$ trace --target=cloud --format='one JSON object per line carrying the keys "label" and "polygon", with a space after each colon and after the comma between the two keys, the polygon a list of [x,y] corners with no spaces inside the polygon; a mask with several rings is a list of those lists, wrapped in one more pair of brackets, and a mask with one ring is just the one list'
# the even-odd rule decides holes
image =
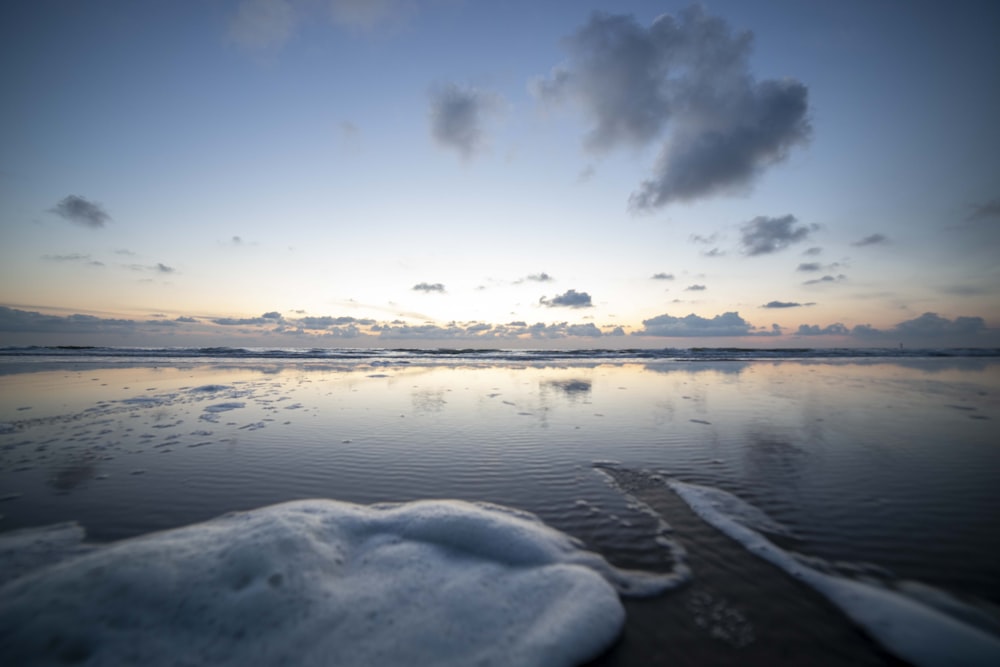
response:
{"label": "cloud", "polygon": [[243,0],[239,5],[236,15],[230,23],[228,33],[231,40],[245,48],[255,50],[279,49],[291,36],[298,20],[297,12],[289,0]]}
{"label": "cloud", "polygon": [[851,243],[852,246],[859,247],[888,243],[888,238],[880,233],[875,233],[855,242]]}
{"label": "cloud", "polygon": [[812,285],[828,283],[838,283],[846,280],[848,278],[843,274],[838,274],[837,276],[825,275],[818,279],[813,279],[805,281],[801,284],[806,285]]}
{"label": "cloud", "polygon": [[84,262],[88,265],[102,267],[106,265],[102,262],[97,260],[92,260],[88,254],[74,253],[68,254],[58,254],[54,255],[50,254],[43,255],[42,259],[46,261],[59,262]]}
{"label": "cloud", "polygon": [[98,333],[132,333],[139,323],[133,320],[125,319],[102,318],[83,314],[75,314],[64,316],[48,315],[33,311],[27,311],[0,306],[0,332],[81,334]]}
{"label": "cloud", "polygon": [[702,284],[693,284],[685,288],[685,291],[704,291],[708,288]]}
{"label": "cloud", "polygon": [[178,316],[174,321],[181,323],[196,323],[199,321],[194,318],[185,316]]}
{"label": "cloud", "polygon": [[851,332],[846,326],[841,323],[835,323],[822,328],[817,325],[811,325],[803,324],[798,327],[797,334],[803,336],[838,335],[847,335]]}
{"label": "cloud", "polygon": [[800,263],[796,270],[800,272],[817,272],[822,270],[822,265],[818,262],[810,262],[806,263]]}
{"label": "cloud", "polygon": [[809,256],[819,256],[822,252],[822,247],[811,247],[807,249],[801,254]]}
{"label": "cloud", "polygon": [[69,221],[79,225],[96,229],[104,227],[111,218],[101,205],[78,195],[68,195],[58,202],[50,211]]}
{"label": "cloud", "polygon": [[427,293],[435,292],[440,293],[445,293],[445,286],[440,283],[431,283],[422,282],[415,285],[410,289],[413,291],[421,291]]}
{"label": "cloud", "polygon": [[763,308],[774,309],[778,309],[811,306],[816,304],[813,302],[801,303],[797,302],[793,302],[771,301],[761,306]]}
{"label": "cloud", "polygon": [[591,296],[585,292],[578,292],[574,289],[570,289],[564,293],[556,296],[549,300],[544,296],[539,299],[539,303],[548,307],[588,308],[593,306]]}
{"label": "cloud", "polygon": [[868,341],[881,342],[904,340],[913,340],[920,341],[949,339],[953,341],[961,340],[966,344],[974,344],[978,338],[989,331],[983,318],[972,316],[960,316],[952,320],[931,312],[927,312],[915,318],[900,322],[887,330],[879,329],[867,324],[857,325],[851,329],[840,323],[832,324],[826,327],[804,324],[799,327],[797,333],[804,336],[847,335]]}
{"label": "cloud", "polygon": [[555,278],[544,272],[536,274],[531,274],[521,279],[517,280],[514,284],[521,284],[525,282],[537,282],[541,283],[554,282]]}
{"label": "cloud", "polygon": [[375,321],[370,319],[358,319],[353,317],[347,316],[334,317],[330,316],[307,316],[294,321],[298,324],[307,329],[330,329],[347,325],[357,325],[370,326],[375,324]]}
{"label": "cloud", "polygon": [[935,313],[926,312],[919,317],[899,323],[893,328],[893,332],[910,337],[937,337],[949,335],[973,335],[983,332],[986,328],[985,321],[980,317],[958,317],[954,320],[950,320]]}
{"label": "cloud", "polygon": [[633,333],[635,335],[665,337],[704,337],[727,336],[742,336],[749,335],[753,327],[736,312],[727,312],[709,319],[692,314],[682,318],[665,314],[642,321],[643,328]]}
{"label": "cloud", "polygon": [[786,215],[778,218],[763,216],[759,216],[742,225],[741,230],[741,242],[745,254],[752,256],[774,253],[787,247],[792,244],[806,239],[813,230],[818,229],[818,225],[798,225],[798,220],[792,215]]}
{"label": "cloud", "polygon": [[677,201],[688,201],[749,185],[768,167],[785,159],[791,147],[805,142],[811,134],[806,85],[791,79],[756,81],[748,64],[753,41],[751,32],[734,33],[723,19],[709,15],[696,5],[681,12],[678,17],[662,14],[646,29],[633,16],[593,13],[587,23],[565,41],[569,60],[532,85],[535,95],[545,103],[572,102],[582,107],[593,123],[583,142],[588,149],[600,153],[621,146],[646,147],[658,142],[661,150],[652,178],[643,182],[630,198],[630,207],[641,212]]}
{"label": "cloud", "polygon": [[972,211],[967,215],[965,219],[970,222],[976,222],[987,219],[994,218],[1000,218],[1000,198],[998,198],[982,204],[977,204],[972,206]]}
{"label": "cloud", "polygon": [[283,322],[281,314],[276,311],[272,311],[263,314],[259,317],[253,318],[217,318],[210,320],[212,323],[223,326],[269,325],[276,324]]}
{"label": "cloud", "polygon": [[653,275],[651,277],[652,280],[660,280],[671,281],[675,279],[674,275],[672,274],[660,272]]}
{"label": "cloud", "polygon": [[487,143],[486,135],[483,125],[487,116],[494,115],[501,108],[501,98],[496,94],[454,84],[435,87],[430,94],[430,119],[431,133],[436,142],[443,147],[456,150],[463,159],[469,159],[486,149]]}
{"label": "cloud", "polygon": [[175,268],[168,266],[162,263],[156,263],[155,270],[160,273],[173,273],[177,270]]}

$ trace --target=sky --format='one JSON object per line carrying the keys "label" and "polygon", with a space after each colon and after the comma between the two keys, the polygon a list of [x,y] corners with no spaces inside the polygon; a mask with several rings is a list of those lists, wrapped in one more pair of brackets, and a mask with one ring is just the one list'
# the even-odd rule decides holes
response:
{"label": "sky", "polygon": [[0,345],[623,348],[734,345],[750,347],[1000,346],[1000,3],[985,1],[861,0],[658,1],[288,0],[38,0],[0,5]]}

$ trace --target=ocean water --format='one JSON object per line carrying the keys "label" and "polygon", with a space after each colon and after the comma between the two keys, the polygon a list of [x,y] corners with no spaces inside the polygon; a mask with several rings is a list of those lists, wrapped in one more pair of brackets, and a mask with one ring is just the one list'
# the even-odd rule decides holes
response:
{"label": "ocean water", "polygon": [[[614,567],[665,583],[656,595],[637,596],[620,587],[626,619],[618,639],[593,664],[950,664],[994,664],[1000,643],[1000,352],[987,350],[695,350],[534,352],[486,351],[8,348],[0,351],[0,539],[27,530],[74,521],[86,531],[86,545],[70,540],[62,555],[33,554],[26,568],[79,551],[289,501],[320,498],[361,505],[439,500],[489,503],[530,513]],[[18,549],[8,549],[7,578],[13,575]],[[857,611],[878,609],[875,619]]]}

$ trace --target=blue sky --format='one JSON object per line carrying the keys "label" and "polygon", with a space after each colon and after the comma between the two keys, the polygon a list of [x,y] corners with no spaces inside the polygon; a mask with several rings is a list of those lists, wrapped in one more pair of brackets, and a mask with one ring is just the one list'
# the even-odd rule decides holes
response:
{"label": "blue sky", "polygon": [[672,3],[272,0],[164,2],[40,2],[5,3],[0,12],[0,69],[5,91],[0,128],[0,344],[587,347],[899,345],[1000,345],[1000,40],[1000,6],[992,2],[803,1]]}

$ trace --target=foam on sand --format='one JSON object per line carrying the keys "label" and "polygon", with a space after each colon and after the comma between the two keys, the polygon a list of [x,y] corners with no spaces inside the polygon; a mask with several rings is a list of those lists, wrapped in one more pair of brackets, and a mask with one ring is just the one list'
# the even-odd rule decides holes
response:
{"label": "foam on sand", "polygon": [[[427,501],[395,505],[360,506],[327,500],[306,500],[227,515],[207,522],[80,551],[82,532],[65,526],[0,535],[0,571],[7,569],[2,555],[32,545],[35,552],[50,551],[36,567],[0,587],[0,663],[11,664],[267,665],[272,664],[321,665],[574,665],[597,655],[618,637],[625,615],[616,588],[656,592],[655,582],[619,571],[569,537],[526,514],[498,506],[454,501]],[[18,548],[3,550],[5,540]]]}
{"label": "foam on sand", "polygon": [[722,490],[669,479],[668,484],[701,518],[741,544],[754,554],[770,562],[821,593],[866,631],[888,651],[919,667],[1000,665],[1000,638],[903,593],[884,587],[819,571],[774,544],[757,530],[766,530],[775,523],[750,505]]}

